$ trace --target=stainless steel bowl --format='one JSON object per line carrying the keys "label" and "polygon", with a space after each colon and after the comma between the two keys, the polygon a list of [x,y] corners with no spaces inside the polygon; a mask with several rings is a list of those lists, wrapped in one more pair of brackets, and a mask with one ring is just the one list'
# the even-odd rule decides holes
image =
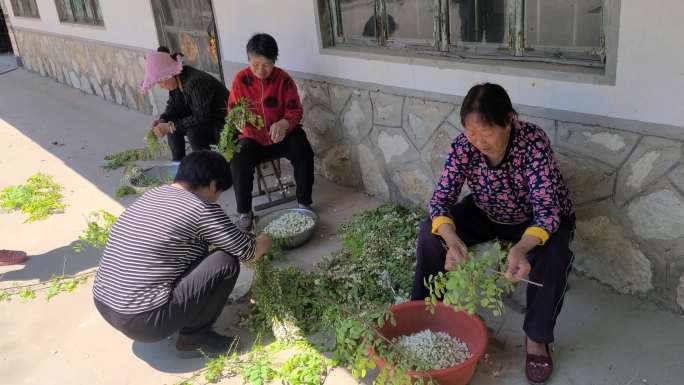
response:
{"label": "stainless steel bowl", "polygon": [[274,239],[274,242],[286,249],[292,249],[300,246],[307,242],[313,235],[319,219],[317,214],[311,210],[299,208],[291,208],[287,209],[284,209],[273,212],[257,219],[257,231],[260,232],[270,223],[281,216],[289,212],[296,212],[311,217],[314,221],[314,225],[309,229],[289,237],[285,238]]}
{"label": "stainless steel bowl", "polygon": [[170,183],[174,180],[178,170],[180,162],[170,162],[163,164],[154,166],[147,168],[143,171],[143,174],[148,176],[153,177],[159,180],[164,184]]}

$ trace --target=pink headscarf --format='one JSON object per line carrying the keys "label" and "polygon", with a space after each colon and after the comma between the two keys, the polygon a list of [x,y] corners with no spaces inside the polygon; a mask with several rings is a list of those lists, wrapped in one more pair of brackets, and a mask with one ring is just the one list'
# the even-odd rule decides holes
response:
{"label": "pink headscarf", "polygon": [[144,78],[139,87],[139,92],[143,94],[160,81],[169,79],[181,73],[183,68],[183,64],[181,58],[174,60],[168,53],[162,52],[149,52],[146,57],[145,74]]}

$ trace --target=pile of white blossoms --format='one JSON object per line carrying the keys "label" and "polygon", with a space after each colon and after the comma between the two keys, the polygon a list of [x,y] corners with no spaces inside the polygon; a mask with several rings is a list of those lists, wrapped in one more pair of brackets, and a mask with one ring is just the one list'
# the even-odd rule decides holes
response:
{"label": "pile of white blossoms", "polygon": [[393,341],[397,346],[408,354],[414,362],[419,370],[436,370],[450,368],[462,362],[471,357],[468,347],[464,342],[443,332],[433,332],[430,330],[425,330],[414,334],[406,336],[397,337]]}
{"label": "pile of white blossoms", "polygon": [[274,220],[265,227],[264,232],[268,234],[270,237],[282,239],[294,236],[312,228],[315,224],[314,219],[307,215],[295,212],[288,212]]}

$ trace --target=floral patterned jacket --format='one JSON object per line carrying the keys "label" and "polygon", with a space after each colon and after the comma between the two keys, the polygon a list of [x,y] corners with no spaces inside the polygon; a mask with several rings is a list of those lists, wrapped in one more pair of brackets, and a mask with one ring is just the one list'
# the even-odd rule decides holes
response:
{"label": "floral patterned jacket", "polygon": [[559,227],[562,217],[573,217],[574,211],[569,190],[563,179],[548,138],[541,128],[533,124],[514,120],[506,154],[501,164],[495,167],[489,166],[484,155],[471,145],[463,133],[454,140],[442,174],[429,204],[433,233],[442,223],[453,223],[450,210],[456,204],[463,185],[467,182],[476,204],[492,221],[505,224],[516,224],[531,222],[525,233],[539,238],[543,244]]}

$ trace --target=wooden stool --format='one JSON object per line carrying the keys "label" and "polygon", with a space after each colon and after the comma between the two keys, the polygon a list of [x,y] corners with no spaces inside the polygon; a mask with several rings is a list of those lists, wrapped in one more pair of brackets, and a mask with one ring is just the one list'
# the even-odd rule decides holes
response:
{"label": "wooden stool", "polygon": [[[280,159],[269,159],[258,165],[256,169],[258,191],[253,193],[253,197],[257,197],[266,195],[269,202],[254,206],[254,211],[260,211],[296,200],[296,194],[288,194],[288,190],[295,185],[293,181],[283,182],[281,170]],[[276,180],[270,186],[267,182],[267,177]],[[274,199],[270,194],[274,194],[277,199]]]}

